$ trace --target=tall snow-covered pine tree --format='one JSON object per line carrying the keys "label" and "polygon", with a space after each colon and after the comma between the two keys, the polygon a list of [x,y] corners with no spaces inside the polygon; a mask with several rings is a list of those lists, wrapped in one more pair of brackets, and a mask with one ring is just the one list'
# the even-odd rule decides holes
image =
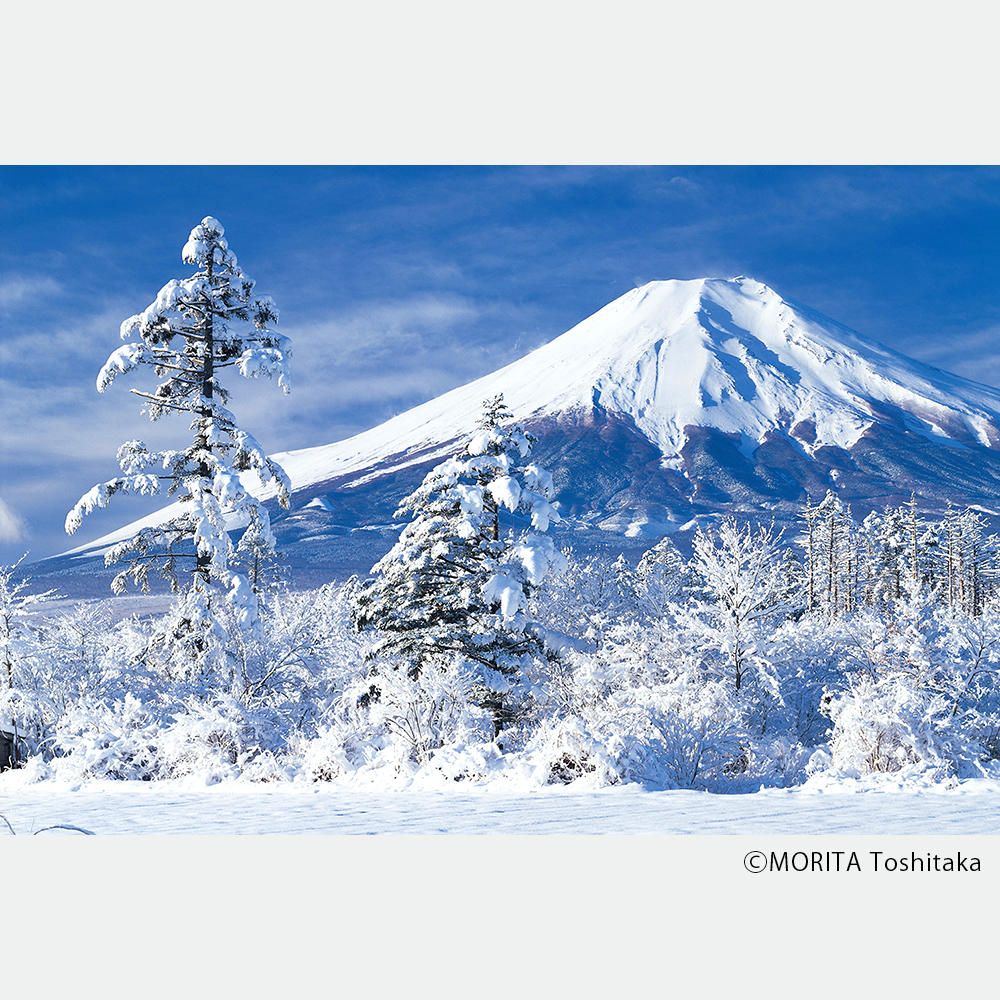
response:
{"label": "tall snow-covered pine tree", "polygon": [[97,390],[103,393],[117,376],[142,367],[151,368],[159,382],[150,390],[131,388],[144,402],[143,409],[154,422],[169,412],[189,415],[193,441],[183,450],[151,451],[139,440],[126,441],[117,452],[122,475],[90,489],[66,517],[66,532],[75,533],[86,514],[109,503],[116,494],[166,495],[181,501],[177,513],[161,524],[143,528],[105,553],[107,565],[128,558],[129,566],[115,577],[111,588],[120,594],[129,576],[146,590],[150,567],[156,567],[175,590],[182,590],[179,573],[188,570],[191,583],[177,608],[169,631],[198,657],[222,638],[212,607],[223,595],[235,606],[238,620],[249,627],[257,617],[257,600],[245,576],[230,566],[233,549],[226,528],[253,524],[257,546],[274,549],[266,508],[244,487],[239,474],[250,471],[288,507],[290,483],[287,476],[226,408],[229,395],[219,378],[229,368],[245,378],[274,377],[286,393],[289,340],[272,329],[278,313],[270,297],[255,295],[254,282],[242,271],[218,221],[209,216],[193,229],[182,251],[182,260],[196,269],[190,276],[169,281],[144,311],[125,320],[121,328],[122,346],[113,352],[97,377]]}

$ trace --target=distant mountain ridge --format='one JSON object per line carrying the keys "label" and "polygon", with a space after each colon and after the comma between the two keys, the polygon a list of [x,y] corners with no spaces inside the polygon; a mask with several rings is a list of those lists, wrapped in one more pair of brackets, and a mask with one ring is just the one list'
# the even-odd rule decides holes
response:
{"label": "distant mountain ridge", "polygon": [[[292,511],[272,510],[279,544],[296,552],[295,558],[318,566],[350,563],[352,546],[360,564],[379,548],[396,505],[433,463],[451,454],[474,425],[484,399],[502,392],[513,413],[538,436],[537,457],[553,471],[567,531],[635,544],[726,513],[791,519],[804,499],[833,489],[860,512],[917,495],[924,507],[939,508],[948,500],[978,506],[993,515],[1000,507],[1000,391],[930,367],[871,341],[751,278],[654,281],[626,293],[562,335],[507,366],[398,415],[376,427],[337,443],[274,455],[293,480]],[[70,552],[75,559],[97,554],[133,528],[134,524]]]}

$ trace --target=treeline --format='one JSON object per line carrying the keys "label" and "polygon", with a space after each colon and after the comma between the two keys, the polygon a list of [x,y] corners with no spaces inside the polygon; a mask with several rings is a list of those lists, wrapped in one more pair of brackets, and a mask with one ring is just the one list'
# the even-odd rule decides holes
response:
{"label": "treeline", "polygon": [[903,597],[905,579],[917,580],[949,608],[979,615],[985,601],[995,596],[1000,569],[1000,544],[995,534],[988,533],[988,519],[972,507],[960,511],[949,504],[945,515],[938,520],[919,514],[914,496],[909,504],[871,513],[859,522],[832,491],[819,504],[807,503],[801,515],[806,531],[798,540],[804,568],[800,582],[805,586],[806,608],[839,616]]}
{"label": "treeline", "polygon": [[[115,621],[108,604],[52,612],[9,569],[0,575],[0,621],[4,654],[0,693],[0,728],[13,734],[20,770],[32,778],[164,779],[196,774],[210,780],[365,780],[384,784],[498,781],[523,787],[565,782],[620,783],[733,791],[888,774],[899,780],[947,782],[995,773],[1000,752],[1000,607],[992,588],[996,562],[967,556],[997,551],[978,514],[951,513],[936,521],[907,507],[882,513],[853,528],[833,502],[810,505],[804,532],[788,540],[769,526],[725,520],[695,533],[691,558],[684,558],[668,537],[635,561],[538,545],[537,526],[500,528],[500,509],[550,512],[538,491],[519,495],[512,483],[530,463],[529,443],[487,417],[485,433],[475,434],[461,456],[439,468],[408,502],[409,526],[370,579],[298,594],[273,585],[261,589],[259,621],[250,629],[234,609],[216,609],[223,654],[181,659],[157,638],[172,617]],[[503,464],[510,479],[488,504],[475,478],[513,446],[519,458]],[[951,578],[946,557],[949,519],[954,532]],[[929,544],[940,531],[947,544]]]}

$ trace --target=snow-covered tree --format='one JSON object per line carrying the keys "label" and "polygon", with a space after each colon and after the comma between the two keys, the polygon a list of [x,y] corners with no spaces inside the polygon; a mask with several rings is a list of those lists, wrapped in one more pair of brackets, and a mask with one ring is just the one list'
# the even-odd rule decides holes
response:
{"label": "snow-covered tree", "polygon": [[782,596],[788,607],[788,614],[796,618],[800,617],[807,609],[807,571],[795,550],[792,546],[786,546],[782,554],[783,582]]}
{"label": "snow-covered tree", "polygon": [[726,663],[725,669],[735,690],[740,691],[748,675],[755,676],[771,688],[773,681],[763,645],[786,612],[784,568],[780,554],[779,541],[772,528],[739,527],[732,518],[723,521],[716,534],[699,528],[695,536],[692,567],[701,583],[704,598],[695,598],[682,613],[684,622],[700,640],[706,649],[715,651]]}
{"label": "snow-covered tree", "polygon": [[900,600],[904,591],[903,582],[908,574],[908,558],[910,550],[908,544],[907,510],[902,507],[896,508],[886,507],[882,513],[872,512],[863,523],[863,530],[868,541],[867,550],[869,554],[871,583],[868,588],[871,604],[882,605]]}
{"label": "snow-covered tree", "polygon": [[595,644],[615,615],[617,588],[612,566],[606,557],[595,553],[576,553],[571,546],[561,550],[566,560],[566,568],[539,597],[538,610],[541,620],[554,625],[558,623],[562,630],[586,643]]}
{"label": "snow-covered tree", "polygon": [[243,531],[235,548],[231,565],[246,576],[253,592],[258,595],[267,588],[277,585],[283,578],[279,561],[281,557],[277,550],[267,511],[261,504],[250,509],[249,522]]}
{"label": "snow-covered tree", "polygon": [[212,606],[224,594],[246,625],[253,624],[257,611],[256,598],[246,576],[232,568],[233,547],[226,529],[252,525],[258,552],[273,548],[266,509],[241,481],[241,473],[251,473],[287,507],[289,478],[226,408],[229,393],[219,378],[228,369],[246,378],[273,377],[286,393],[289,340],[272,329],[278,314],[270,297],[256,295],[253,281],[241,269],[218,221],[208,216],[192,230],[181,259],[195,269],[190,276],[168,282],[144,311],[122,323],[123,346],[113,352],[97,378],[97,391],[104,392],[120,374],[150,368],[158,381],[151,390],[132,388],[152,421],[172,412],[189,416],[193,440],[184,450],[151,451],[139,440],[126,441],[117,452],[122,475],[90,489],[67,516],[66,531],[75,532],[88,512],[107,505],[116,494],[165,495],[179,500],[175,513],[156,526],[144,528],[107,551],[106,563],[129,559],[129,566],[114,578],[112,589],[120,594],[129,576],[146,590],[150,567],[155,567],[179,591],[181,566],[190,572],[190,585],[172,620],[170,633],[197,660],[223,637]]}
{"label": "snow-covered tree", "polygon": [[20,566],[26,556],[22,556],[17,562],[11,565],[0,566],[0,686],[10,690],[16,687],[18,664],[27,654],[33,642],[29,625],[32,616],[38,607],[54,597],[55,591],[51,590],[39,593],[29,592],[30,581],[19,574]]}
{"label": "snow-covered tree", "polygon": [[823,500],[813,508],[812,543],[813,547],[812,568],[814,597],[813,608],[822,608],[829,619],[835,617],[843,611],[849,611],[854,607],[857,580],[856,529],[850,511],[832,491],[828,491]]}
{"label": "snow-covered tree", "polygon": [[988,594],[992,592],[997,579],[1000,544],[996,535],[987,532],[988,522],[982,514],[972,509],[966,509],[956,519],[953,555],[955,566],[957,601],[959,608],[973,615],[978,615]]}
{"label": "snow-covered tree", "polygon": [[646,620],[663,618],[666,602],[679,591],[681,578],[673,575],[677,566],[682,573],[685,565],[674,549],[671,553],[662,543],[640,560],[641,572],[622,554],[613,559],[604,552],[577,551],[571,546],[562,550],[567,562],[564,570],[546,584],[538,603],[538,614],[547,625],[587,645],[599,645],[609,630],[627,620]]}
{"label": "snow-covered tree", "polygon": [[669,537],[665,537],[641,556],[635,571],[637,596],[650,616],[662,616],[666,605],[678,596],[685,582],[686,570],[685,563],[677,549]]}
{"label": "snow-covered tree", "polygon": [[[975,725],[976,707],[962,700],[967,693],[981,689],[970,684],[994,679],[989,661],[995,638],[984,633],[946,636],[934,605],[934,595],[911,575],[902,575],[900,599],[864,620],[855,648],[858,665],[824,701],[824,710],[833,723],[829,747],[834,771],[852,776],[876,772],[929,771],[940,777],[977,773],[987,752]],[[964,663],[948,653],[963,646],[973,663]]]}
{"label": "snow-covered tree", "polygon": [[[475,677],[471,688],[478,703],[492,713],[498,734],[509,722],[519,700],[521,675],[528,660],[546,655],[546,633],[530,618],[529,601],[551,570],[565,565],[565,558],[543,534],[558,515],[550,502],[554,494],[551,475],[530,459],[534,439],[520,428],[499,396],[485,402],[483,417],[461,454],[436,466],[400,506],[397,516],[412,516],[392,550],[373,568],[374,578],[355,592],[356,618],[359,628],[374,627],[381,634],[374,656],[397,656],[406,661],[412,680],[431,665],[447,668],[457,660],[474,665]],[[501,511],[530,520],[530,526],[501,531]]]}
{"label": "snow-covered tree", "polygon": [[15,739],[14,754],[15,762],[21,749],[19,745],[26,735],[26,720],[34,714],[33,705],[35,700],[31,678],[36,661],[44,661],[38,627],[33,625],[33,618],[43,605],[54,598],[55,590],[31,593],[29,580],[21,575],[19,571],[24,555],[15,564],[0,566],[0,729],[11,732]]}

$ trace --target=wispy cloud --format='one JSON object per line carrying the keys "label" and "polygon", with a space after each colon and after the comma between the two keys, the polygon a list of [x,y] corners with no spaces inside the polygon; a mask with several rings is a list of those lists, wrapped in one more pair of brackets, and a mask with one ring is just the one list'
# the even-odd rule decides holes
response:
{"label": "wispy cloud", "polygon": [[1000,323],[966,333],[943,337],[939,335],[917,339],[911,343],[910,354],[927,363],[981,383],[1000,386]]}
{"label": "wispy cloud", "polygon": [[43,297],[59,295],[62,291],[60,283],[50,276],[14,275],[0,275],[0,309],[8,309],[15,306],[23,305]]}
{"label": "wispy cloud", "polygon": [[0,543],[14,544],[22,541],[26,536],[26,526],[24,520],[0,497]]}
{"label": "wispy cloud", "polygon": [[481,310],[473,301],[459,296],[449,295],[421,294],[413,297],[362,302],[324,322],[322,332],[327,335],[335,332],[343,338],[345,349],[353,353],[366,354],[375,347],[391,344],[397,347],[403,342],[436,331],[448,331],[460,324],[470,324],[479,318]]}
{"label": "wispy cloud", "polygon": [[449,294],[422,293],[410,296],[366,300],[312,321],[293,324],[286,332],[293,337],[292,393],[286,402],[257,386],[235,380],[234,402],[248,426],[268,429],[260,436],[271,446],[284,449],[331,442],[346,433],[354,434],[412,406],[491,371],[515,357],[527,313],[513,305]]}

